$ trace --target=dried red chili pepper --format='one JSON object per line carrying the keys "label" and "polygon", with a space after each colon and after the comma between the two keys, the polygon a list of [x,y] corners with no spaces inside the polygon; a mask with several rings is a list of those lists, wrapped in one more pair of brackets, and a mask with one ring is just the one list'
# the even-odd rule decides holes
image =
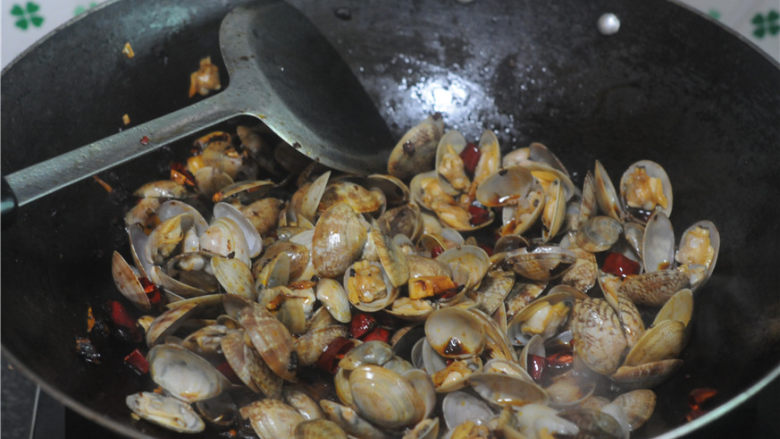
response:
{"label": "dried red chili pepper", "polygon": [[689,422],[705,414],[710,410],[706,408],[701,407],[715,396],[717,395],[717,390],[712,388],[695,388],[689,394],[689,399],[688,403],[691,410],[686,414],[685,419]]}
{"label": "dried red chili pepper", "polygon": [[149,364],[144,356],[138,349],[134,349],[134,350],[124,357],[124,363],[134,370],[137,374],[142,375],[148,373],[149,369]]}
{"label": "dried red chili pepper", "polygon": [[573,361],[573,355],[568,352],[559,352],[547,356],[545,360],[546,362],[546,366],[550,368],[558,369],[558,370],[570,367]]}
{"label": "dried red chili pepper", "polygon": [[445,250],[440,246],[433,246],[435,247],[431,248],[431,257],[434,258],[435,258],[443,252]]}
{"label": "dried red chili pepper", "polygon": [[153,283],[145,277],[141,277],[139,280],[149,300],[152,305],[156,305],[161,304],[162,296],[158,287]]}
{"label": "dried red chili pepper", "polygon": [[339,362],[348,351],[354,347],[354,342],[351,340],[344,337],[338,337],[327,345],[318,359],[317,364],[319,368],[331,374],[335,374]]}
{"label": "dried red chili pepper", "polygon": [[386,329],[381,327],[377,327],[366,335],[363,339],[364,342],[375,340],[381,341],[385,343],[388,343],[390,336],[390,332]]}
{"label": "dried red chili pepper", "polygon": [[537,382],[541,381],[542,376],[546,363],[545,357],[530,354],[528,358],[528,366],[531,377]]}
{"label": "dried red chili pepper", "polygon": [[356,313],[352,318],[350,325],[350,333],[352,337],[360,339],[373,329],[377,327],[377,322],[374,316],[364,313]]}
{"label": "dried red chili pepper", "polygon": [[110,301],[110,314],[112,322],[117,326],[129,329],[136,327],[135,323],[135,319],[130,316],[123,305],[117,301]]}
{"label": "dried red chili pepper", "polygon": [[602,271],[624,278],[629,275],[636,274],[639,272],[639,263],[628,258],[619,253],[611,252],[607,256],[602,267]]}
{"label": "dried red chili pepper", "polygon": [[464,164],[464,169],[468,174],[473,176],[481,155],[479,148],[473,143],[468,143],[465,148],[461,151],[460,156]]}
{"label": "dried red chili pepper", "polygon": [[148,136],[144,136],[140,139],[140,143],[143,145],[145,145],[149,144],[150,140]]}
{"label": "dried red chili pepper", "polygon": [[188,171],[184,164],[177,162],[172,162],[170,166],[170,178],[171,180],[183,185],[196,186],[194,175],[189,171]]}
{"label": "dried red chili pepper", "polygon": [[469,206],[468,211],[470,215],[470,225],[477,225],[485,223],[489,218],[489,211],[485,208],[480,205],[473,204]]}

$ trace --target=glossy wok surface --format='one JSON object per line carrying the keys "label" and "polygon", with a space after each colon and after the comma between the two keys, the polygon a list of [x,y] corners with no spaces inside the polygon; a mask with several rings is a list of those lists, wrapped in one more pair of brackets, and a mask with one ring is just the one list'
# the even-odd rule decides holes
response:
{"label": "glossy wok surface", "polygon": [[[464,5],[451,0],[420,0],[401,3],[374,1],[298,1],[293,1],[318,25],[354,70],[397,136],[431,111],[442,111],[446,123],[474,139],[483,128],[494,128],[506,150],[540,140],[554,150],[576,175],[577,184],[597,157],[614,177],[640,157],[657,161],[665,167],[675,187],[673,221],[678,234],[697,219],[710,219],[721,229],[721,250],[715,275],[697,295],[693,331],[682,370],[657,389],[659,401],[655,416],[637,436],[655,436],[682,425],[690,389],[715,386],[721,405],[777,371],[780,360],[780,307],[776,246],[780,239],[780,186],[776,177],[780,151],[780,72],[778,66],[722,28],[676,5],[658,1],[562,1],[552,2],[480,0]],[[217,32],[221,17],[239,1],[145,1],[111,3],[69,25],[9,66],[2,76],[2,173],[10,172],[119,130],[124,112],[137,123],[187,105],[188,76],[206,54],[219,64]],[[146,423],[133,423],[124,404],[124,396],[150,384],[120,365],[125,352],[108,352],[101,367],[85,364],[74,352],[74,338],[85,333],[85,308],[119,297],[110,278],[110,254],[115,249],[128,253],[121,217],[131,201],[126,194],[152,177],[164,178],[174,146],[100,176],[117,189],[110,195],[90,179],[21,210],[15,224],[2,232],[2,342],[4,350],[44,383],[44,387],[90,417],[129,435],[176,436]],[[600,35],[595,23],[603,12],[615,12],[623,23],[615,36]],[[120,51],[125,41],[131,41],[137,57],[128,60]],[[344,6],[350,19],[333,11]]]}

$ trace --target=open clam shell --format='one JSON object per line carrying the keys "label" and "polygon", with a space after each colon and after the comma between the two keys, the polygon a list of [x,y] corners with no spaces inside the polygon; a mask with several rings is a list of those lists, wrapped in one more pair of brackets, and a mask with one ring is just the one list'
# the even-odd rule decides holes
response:
{"label": "open clam shell", "polygon": [[363,365],[352,371],[349,376],[349,383],[354,404],[359,414],[369,421],[380,427],[392,429],[413,425],[422,420],[425,413],[425,402],[421,400],[418,394],[407,379],[397,373],[382,367],[374,365]]}
{"label": "open clam shell", "polygon": [[298,424],[302,423],[306,420],[296,409],[278,399],[267,398],[259,400],[241,408],[240,413],[242,418],[249,420],[253,429],[258,436],[262,438],[294,438],[295,431]]}
{"label": "open clam shell", "polygon": [[712,274],[716,264],[719,251],[720,241],[720,235],[715,225],[710,221],[705,220],[695,223],[683,232],[675,258],[679,263],[687,266],[690,274],[690,279],[691,287],[694,291],[702,286],[709,278]]}
{"label": "open clam shell", "polygon": [[250,258],[254,258],[260,254],[262,250],[262,238],[254,226],[237,208],[230,204],[223,202],[214,204],[213,212],[214,218],[228,218],[232,219],[241,231],[247,244],[249,254]]}
{"label": "open clam shell", "polygon": [[468,358],[481,353],[485,343],[485,335],[481,322],[474,315],[467,311],[459,308],[450,307],[436,310],[426,319],[425,330],[427,341],[434,350],[445,358]]}
{"label": "open clam shell", "polygon": [[657,314],[651,326],[656,326],[661,322],[665,320],[673,320],[681,322],[687,328],[693,313],[693,292],[689,289],[685,288],[674,294],[662,307]]}
{"label": "open clam shell", "polygon": [[323,399],[319,403],[323,411],[329,419],[339,425],[345,432],[356,437],[371,439],[384,439],[390,437],[359,415],[356,411],[349,407],[334,402],[329,400]]}
{"label": "open clam shell", "polygon": [[456,130],[448,130],[440,139],[436,149],[435,168],[443,189],[449,194],[454,196],[461,192],[465,192],[470,187],[470,181],[466,173],[460,154],[465,148],[467,144],[466,140],[461,133]]}
{"label": "open clam shell", "polygon": [[489,207],[499,207],[517,203],[528,195],[534,183],[534,178],[530,171],[524,167],[516,166],[514,167],[501,169],[484,179],[477,189],[476,194],[477,200],[483,205]]}
{"label": "open clam shell", "polygon": [[178,345],[164,344],[152,347],[147,356],[149,367],[150,376],[155,383],[177,398],[190,403],[212,398],[221,393],[228,383],[226,378],[206,360],[194,353]]}
{"label": "open clam shell", "polygon": [[181,433],[197,433],[202,432],[205,428],[205,423],[192,408],[189,404],[172,397],[162,395],[151,392],[140,392],[126,397],[126,404],[137,415],[146,420],[163,427]]}
{"label": "open clam shell", "polygon": [[536,384],[528,382],[515,376],[498,374],[476,373],[470,376],[468,380],[470,387],[484,399],[495,406],[504,407],[517,407],[532,403],[539,403],[546,404],[549,398],[546,392]]}
{"label": "open clam shell", "polygon": [[613,218],[605,216],[595,216],[582,223],[576,235],[575,240],[577,246],[589,252],[595,253],[605,251],[611,248],[619,239],[623,231],[621,224]]}
{"label": "open clam shell", "polygon": [[661,165],[649,160],[640,160],[629,166],[622,176],[620,182],[620,199],[627,213],[641,222],[645,222],[647,213],[651,213],[659,207],[667,217],[671,217],[673,200],[671,183],[667,174]]}
{"label": "open clam shell", "polygon": [[673,225],[663,210],[656,210],[649,218],[645,227],[642,242],[642,248],[641,252],[644,271],[648,273],[671,268],[674,262],[675,239]]}
{"label": "open clam shell", "polygon": [[595,184],[596,197],[599,208],[607,215],[618,221],[622,221],[626,215],[616,190],[606,170],[600,161],[596,160],[594,176]]}
{"label": "open clam shell", "polygon": [[510,342],[516,345],[524,345],[535,335],[539,335],[545,340],[555,335],[563,325],[567,323],[573,306],[576,300],[585,296],[570,287],[567,289],[559,289],[537,299],[528,304],[520,312],[516,313],[508,325],[507,336]]}
{"label": "open clam shell", "polygon": [[547,245],[533,248],[521,248],[507,253],[505,261],[510,264],[513,270],[518,274],[528,279],[536,281],[547,281],[561,276],[567,272],[575,263],[577,259],[575,254],[558,246]]}
{"label": "open clam shell", "polygon": [[494,417],[495,413],[485,401],[464,391],[455,391],[447,394],[442,401],[442,412],[446,427],[451,430],[465,422],[470,421],[480,424],[484,424]]}
{"label": "open clam shell", "polygon": [[464,285],[464,291],[477,288],[486,274],[490,264],[490,259],[486,252],[480,247],[473,245],[464,245],[444,251],[436,257],[436,260],[448,265],[452,273],[452,279],[458,285]]}
{"label": "open clam shell", "polygon": [[351,319],[350,305],[346,291],[341,284],[334,280],[328,278],[324,278],[319,280],[316,287],[316,296],[333,318],[342,323],[349,323]]}
{"label": "open clam shell", "polygon": [[249,300],[255,300],[257,293],[254,287],[254,280],[250,268],[243,262],[235,258],[230,259],[219,256],[213,256],[210,263],[216,278],[227,293],[238,295]]}
{"label": "open clam shell", "polygon": [[349,267],[344,274],[343,282],[349,302],[358,309],[368,312],[374,312],[385,308],[392,304],[398,295],[399,289],[393,286],[387,274],[379,263],[362,260],[356,262]]}
{"label": "open clam shell", "polygon": [[499,232],[502,236],[519,235],[526,232],[539,218],[545,206],[545,195],[540,185],[534,183],[525,196],[518,199],[516,203],[503,206],[501,210],[502,216],[502,225]]}
{"label": "open clam shell", "polygon": [[681,322],[674,320],[663,320],[653,327],[646,331],[629,352],[624,361],[624,366],[638,366],[644,364],[670,359],[677,358],[684,346],[685,336],[685,325]]}
{"label": "open clam shell", "polygon": [[122,295],[139,308],[145,311],[151,310],[151,304],[134,270],[118,252],[114,251],[112,257],[112,275],[115,285]]}
{"label": "open clam shell", "polygon": [[646,363],[636,366],[622,366],[615,371],[611,376],[612,380],[622,388],[627,390],[631,389],[650,388],[654,387],[666,380],[670,376],[682,365],[683,361],[679,359],[668,359],[655,362]]}

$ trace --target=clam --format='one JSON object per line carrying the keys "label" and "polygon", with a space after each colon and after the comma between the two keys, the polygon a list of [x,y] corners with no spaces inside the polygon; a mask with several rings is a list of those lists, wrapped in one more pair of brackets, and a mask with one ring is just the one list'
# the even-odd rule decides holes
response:
{"label": "clam", "polygon": [[368,439],[384,439],[388,437],[387,435],[360,416],[356,411],[349,407],[325,399],[318,401],[321,407],[328,418],[340,426],[344,431],[353,436]]}
{"label": "clam", "polygon": [[243,331],[231,331],[222,338],[220,345],[225,358],[237,377],[253,391],[257,393],[261,393],[270,398],[277,398],[281,395],[282,387],[282,379],[271,371],[245,339]]}
{"label": "clam", "polygon": [[494,132],[490,130],[484,130],[480,137],[479,146],[480,157],[474,171],[474,177],[468,192],[471,199],[474,199],[477,190],[484,180],[499,170],[501,159],[500,147],[496,136]]}
{"label": "clam", "polygon": [[413,428],[404,434],[403,439],[434,439],[439,437],[439,418],[429,418],[421,421]]}
{"label": "clam", "polygon": [[312,242],[312,261],[315,268],[322,277],[335,277],[344,273],[352,262],[360,256],[367,237],[367,230],[357,213],[348,204],[340,203],[331,207],[321,215],[315,227]]}
{"label": "clam", "polygon": [[466,173],[463,161],[460,155],[467,145],[466,141],[462,134],[455,130],[449,130],[441,138],[437,146],[435,161],[435,169],[446,192],[453,196],[468,190],[471,183]]}
{"label": "clam", "polygon": [[388,306],[394,301],[398,294],[398,288],[393,287],[386,273],[380,264],[363,260],[353,263],[345,273],[343,283],[347,292],[347,296],[350,303],[354,306],[363,311],[372,312],[380,310]]}
{"label": "clam", "polygon": [[548,395],[542,388],[535,384],[514,376],[498,374],[476,373],[471,375],[468,379],[469,384],[475,392],[491,404],[502,407],[519,407],[531,403],[540,403],[545,404],[548,400]]}
{"label": "clam", "polygon": [[664,360],[677,358],[684,346],[684,339],[685,325],[681,322],[674,320],[663,320],[656,325],[645,332],[628,353],[624,362],[624,366],[635,366]]}
{"label": "clam", "polygon": [[388,160],[388,173],[404,181],[419,173],[433,168],[436,148],[443,133],[444,125],[441,114],[437,113],[430,116],[423,121],[406,132],[394,147]]}
{"label": "clam", "polygon": [[512,289],[508,295],[505,301],[507,309],[507,316],[510,320],[512,318],[527,305],[541,295],[546,286],[546,283],[540,283],[516,281]]}
{"label": "clam", "polygon": [[596,387],[596,382],[589,378],[588,379],[580,378],[572,369],[564,373],[553,377],[551,383],[544,388],[550,399],[550,405],[554,407],[563,408],[578,405],[583,401],[592,395]]}
{"label": "clam", "polygon": [[330,325],[328,326],[313,328],[308,331],[296,339],[294,347],[299,363],[304,366],[314,365],[325,348],[334,340],[339,337],[343,337],[347,336],[347,328],[342,325]]}
{"label": "clam", "polygon": [[592,172],[589,170],[584,177],[581,200],[575,216],[570,225],[571,229],[576,231],[583,224],[591,218],[597,209],[596,188],[595,179]]}
{"label": "clam", "polygon": [[617,313],[623,329],[623,333],[626,339],[627,345],[630,349],[635,346],[645,332],[645,327],[639,311],[631,300],[619,291],[617,294],[617,307],[610,303]]}
{"label": "clam", "polygon": [[422,235],[423,227],[423,222],[419,206],[413,203],[408,203],[389,210],[382,214],[377,221],[377,225],[379,229],[384,235],[393,237],[399,234],[405,235],[414,242]]}
{"label": "clam", "polygon": [[283,205],[282,201],[276,198],[268,197],[255,201],[248,205],[239,207],[240,211],[249,221],[253,225],[255,229],[261,236],[265,236],[274,230],[278,223],[278,217]]}
{"label": "clam", "polygon": [[349,205],[355,212],[362,213],[372,213],[377,211],[384,207],[386,202],[383,192],[370,190],[356,183],[349,181],[342,180],[329,183],[319,203],[318,211],[323,212],[333,205],[343,202]]}
{"label": "clam", "polygon": [[200,237],[200,246],[202,250],[220,256],[238,259],[246,265],[251,267],[250,253],[249,248],[244,235],[239,225],[233,220],[227,217],[222,217],[216,219]]}
{"label": "clam", "polygon": [[297,355],[293,350],[293,340],[287,328],[271,314],[258,304],[253,304],[238,312],[238,321],[244,328],[252,344],[272,371],[287,381],[294,381],[297,367]]}
{"label": "clam", "polygon": [[361,344],[353,348],[345,354],[339,363],[339,367],[346,371],[351,371],[362,365],[367,364],[381,366],[388,362],[394,357],[394,353],[391,347],[386,343],[377,340],[373,340]]}
{"label": "clam", "polygon": [[596,198],[600,209],[607,215],[618,221],[622,221],[625,215],[623,208],[611,179],[600,161],[595,160],[595,170],[594,174]]}
{"label": "clam", "polygon": [[175,398],[162,395],[151,392],[140,392],[126,397],[126,404],[137,415],[146,420],[163,427],[181,433],[197,433],[202,432],[205,428],[205,423],[192,408],[190,405]]}
{"label": "clam", "polygon": [[163,344],[152,347],[147,356],[149,366],[150,376],[153,381],[175,397],[187,402],[194,402],[209,399],[221,393],[228,383],[226,378],[205,359],[180,346],[167,344]]}
{"label": "clam", "polygon": [[345,290],[342,285],[333,279],[324,278],[319,280],[316,287],[316,296],[333,318],[342,323],[349,323],[351,319],[350,303]]}
{"label": "clam", "polygon": [[484,424],[494,417],[495,413],[485,401],[464,391],[457,391],[446,394],[442,402],[442,414],[444,418],[445,425],[451,430],[467,421],[471,421],[480,424]]}
{"label": "clam", "polygon": [[565,273],[561,279],[561,284],[569,285],[580,291],[585,292],[589,291],[595,284],[597,280],[599,270],[596,258],[594,254],[578,248],[570,249],[577,258],[574,265]]}
{"label": "clam", "polygon": [[182,346],[201,356],[208,355],[215,355],[222,352],[220,346],[222,338],[227,334],[228,329],[226,326],[218,324],[211,324],[203,327],[189,334],[182,342]]}
{"label": "clam", "polygon": [[577,259],[575,254],[558,246],[545,245],[532,248],[521,248],[507,253],[505,260],[512,268],[516,273],[528,279],[536,281],[547,281],[561,276],[567,272],[575,263]]}
{"label": "clam", "polygon": [[158,340],[162,340],[165,336],[171,334],[177,330],[185,320],[191,316],[197,309],[199,305],[196,303],[189,303],[175,307],[165,312],[156,317],[150,325],[146,333],[146,342],[148,346],[153,346]]}
{"label": "clam", "polygon": [[348,377],[354,404],[361,416],[380,427],[392,429],[413,425],[422,420],[425,413],[425,404],[407,379],[396,373],[376,365],[362,365],[353,370]]}
{"label": "clam", "polygon": [[435,258],[436,260],[448,265],[452,273],[452,279],[458,285],[464,285],[464,292],[478,287],[486,273],[490,265],[490,260],[486,252],[480,247],[473,245],[463,245],[456,248],[448,249]]}
{"label": "clam", "polygon": [[255,201],[266,197],[268,193],[275,185],[271,180],[244,180],[229,184],[220,188],[218,192],[214,193],[212,199],[215,203],[220,201],[231,202],[237,201],[243,204],[249,204]]}
{"label": "clam", "polygon": [[134,196],[142,198],[168,198],[179,199],[184,197],[187,193],[186,186],[171,180],[159,180],[147,183],[136,189],[133,193]]}
{"label": "clam", "polygon": [[310,253],[305,244],[298,243],[290,241],[284,241],[278,240],[266,248],[260,258],[256,260],[252,268],[255,276],[259,278],[261,273],[266,269],[268,264],[281,254],[285,254],[289,262],[288,274],[288,278],[294,280],[300,279],[310,261]]}
{"label": "clam", "polygon": [[125,225],[129,227],[134,224],[138,224],[144,227],[153,227],[157,219],[156,212],[161,204],[160,198],[141,198],[125,215],[124,219]]}
{"label": "clam", "polygon": [[[611,374],[620,364],[620,359],[627,345],[620,321],[616,313],[608,303],[601,299],[588,298],[577,302],[574,306],[571,326],[573,337],[575,354],[592,370],[605,375]],[[598,326],[591,322],[601,322]]]}
{"label": "clam", "polygon": [[426,320],[425,325],[426,338],[431,347],[438,353],[446,358],[467,358],[481,353],[485,343],[485,334],[480,321],[472,314],[465,310],[453,307],[435,310]]}
{"label": "clam", "polygon": [[197,185],[198,191],[199,192],[207,197],[211,198],[218,195],[221,190],[234,184],[234,180],[226,173],[217,168],[210,166],[204,166],[192,172],[192,173]]}
{"label": "clam", "polygon": [[665,320],[672,320],[681,322],[686,327],[688,327],[693,311],[693,292],[689,289],[685,288],[674,294],[662,307],[657,314],[651,326],[656,326],[661,322]]}
{"label": "clam", "polygon": [[[278,253],[271,261],[264,265],[255,278],[255,289],[259,291],[270,288],[287,285],[289,283],[291,274],[291,262],[287,253]],[[257,262],[253,268],[261,266]]]}
{"label": "clam", "polygon": [[611,403],[616,405],[622,409],[626,416],[630,431],[638,430],[650,417],[654,411],[656,403],[656,395],[652,390],[646,389],[639,389],[624,393],[616,397]]}
{"label": "clam", "polygon": [[149,236],[144,252],[146,260],[151,261],[156,264],[161,264],[170,257],[183,240],[186,231],[193,226],[194,220],[191,214],[183,213],[164,221],[153,230]]}
{"label": "clam", "polygon": [[311,421],[323,418],[323,414],[318,404],[304,391],[302,387],[296,386],[286,386],[283,392],[283,398],[285,402],[296,409],[307,421]]}
{"label": "clam", "polygon": [[474,298],[478,307],[485,312],[492,315],[504,302],[504,300],[513,288],[515,281],[514,273],[501,270],[492,270],[487,273],[482,282],[479,288],[474,291]]}
{"label": "clam", "polygon": [[201,252],[195,253],[181,253],[171,258],[166,265],[165,269],[156,266],[152,268],[152,273],[158,285],[183,297],[192,297],[217,292],[219,288],[219,282],[211,271],[211,255]]}
{"label": "clam", "polygon": [[262,238],[252,223],[235,207],[230,204],[223,202],[214,204],[213,212],[214,218],[229,218],[234,221],[242,233],[246,241],[250,258],[254,258],[260,254],[262,250]]}
{"label": "clam", "polygon": [[613,218],[604,216],[596,216],[587,220],[582,224],[577,232],[575,240],[577,246],[589,252],[595,253],[604,251],[610,249],[618,240],[623,231],[621,224]]}
{"label": "clam", "polygon": [[210,264],[216,278],[227,293],[238,295],[251,301],[255,299],[257,294],[254,288],[254,280],[250,269],[245,263],[238,259],[230,259],[219,256],[213,256],[211,260]]}
{"label": "clam", "polygon": [[552,238],[557,235],[564,223],[566,208],[566,201],[561,181],[556,177],[552,182],[547,185],[543,185],[546,201],[541,214],[542,230],[542,238],[543,242],[547,242]]}
{"label": "clam", "polygon": [[585,296],[578,292],[573,293],[569,290],[564,291],[559,289],[531,302],[512,318],[508,326],[507,336],[511,342],[517,345],[524,345],[533,335],[540,335],[543,340],[549,339],[559,332],[560,328],[566,324],[573,306],[576,299]]}
{"label": "clam", "polygon": [[641,252],[644,271],[648,273],[667,269],[671,267],[673,263],[675,243],[675,238],[672,223],[662,210],[656,210],[649,218],[645,227],[642,242],[642,247]]}
{"label": "clam", "polygon": [[378,229],[372,229],[368,235],[368,240],[373,244],[379,260],[393,287],[399,287],[406,283],[409,278],[409,270],[406,255],[401,251],[400,247],[396,244]]}
{"label": "clam", "polygon": [[647,215],[660,208],[668,218],[671,214],[673,198],[670,180],[664,169],[658,163],[648,160],[641,160],[629,166],[622,176],[620,182],[620,191],[621,201],[630,215],[641,222],[647,221]]}
{"label": "clam", "polygon": [[324,419],[314,419],[305,421],[298,424],[295,429],[294,434],[295,439],[347,439],[347,435],[339,425],[331,421]]}
{"label": "clam", "polygon": [[668,359],[654,362],[641,364],[637,366],[628,366],[624,365],[619,368],[611,375],[611,379],[623,389],[629,389],[652,388],[664,381],[682,365],[683,361],[679,359]]}
{"label": "clam", "polygon": [[628,435],[628,431],[624,430],[622,425],[611,415],[599,411],[580,408],[575,408],[561,412],[559,416],[572,422],[580,429],[577,437],[590,437],[608,439],[625,439]]}
{"label": "clam", "polygon": [[689,279],[686,273],[675,270],[663,270],[653,272],[627,276],[620,286],[619,291],[627,295],[635,304],[653,306],[658,306],[662,305],[675,293],[688,285]]}
{"label": "clam", "polygon": [[534,177],[526,167],[513,167],[501,169],[488,177],[480,184],[476,191],[476,198],[483,205],[489,207],[497,207],[515,204],[527,196],[534,185]]}
{"label": "clam", "polygon": [[115,285],[122,295],[139,308],[148,312],[151,308],[151,304],[145,290],[135,273],[133,269],[117,251],[114,251],[112,255],[112,274]]}
{"label": "clam", "polygon": [[545,195],[540,185],[534,184],[529,190],[526,196],[522,197],[514,204],[507,205],[502,208],[502,225],[499,232],[502,236],[509,236],[518,235],[524,233],[537,221],[545,207]]}
{"label": "clam", "polygon": [[306,420],[294,408],[277,399],[268,398],[256,401],[240,409],[240,414],[242,418],[249,420],[254,431],[261,438],[294,439],[296,427]]}
{"label": "clam", "polygon": [[705,283],[709,278],[714,270],[719,252],[720,238],[719,232],[713,223],[705,220],[697,222],[684,231],[681,237],[679,247],[675,255],[677,262],[687,267],[686,271],[690,273],[690,283],[693,290],[695,290]]}

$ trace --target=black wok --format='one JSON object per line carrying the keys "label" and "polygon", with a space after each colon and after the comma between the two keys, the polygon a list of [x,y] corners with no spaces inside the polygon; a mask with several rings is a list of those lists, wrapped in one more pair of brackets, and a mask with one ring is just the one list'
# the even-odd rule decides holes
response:
{"label": "black wok", "polygon": [[[296,4],[318,25],[352,67],[396,136],[435,109],[443,112],[446,123],[474,139],[484,127],[494,128],[506,150],[538,140],[552,148],[579,177],[599,158],[613,176],[640,157],[663,163],[674,185],[675,210],[672,217],[678,233],[698,219],[711,219],[721,231],[722,246],[715,275],[697,295],[691,342],[683,354],[684,368],[659,388],[657,413],[636,436],[680,435],[715,419],[780,374],[780,303],[776,245],[780,242],[780,186],[776,177],[780,157],[780,72],[778,65],[714,23],[672,3],[657,1],[519,1],[480,0],[464,5],[452,0],[419,0],[407,2],[295,0]],[[2,75],[2,173],[9,173],[119,130],[122,113],[128,113],[135,124],[187,105],[187,76],[207,54],[219,65],[217,30],[222,16],[240,1],[140,0],[108,4],[64,27],[10,65]],[[149,384],[121,365],[123,352],[107,352],[101,366],[88,365],[74,353],[74,338],[85,332],[85,308],[118,298],[109,273],[111,250],[128,251],[121,220],[128,192],[153,176],[163,177],[174,148],[168,148],[100,176],[118,189],[110,195],[89,179],[20,210],[16,223],[2,233],[2,344],[5,352],[49,392],[85,416],[129,436],[171,437],[175,435],[145,423],[132,422],[123,397]],[[718,388],[718,409],[690,424],[684,424],[688,393],[697,386]],[[615,12],[623,24],[616,35],[605,36],[597,32],[596,21],[603,12]],[[451,102],[432,102],[435,89],[451,92]],[[119,52],[128,40],[137,54],[130,60]]]}

